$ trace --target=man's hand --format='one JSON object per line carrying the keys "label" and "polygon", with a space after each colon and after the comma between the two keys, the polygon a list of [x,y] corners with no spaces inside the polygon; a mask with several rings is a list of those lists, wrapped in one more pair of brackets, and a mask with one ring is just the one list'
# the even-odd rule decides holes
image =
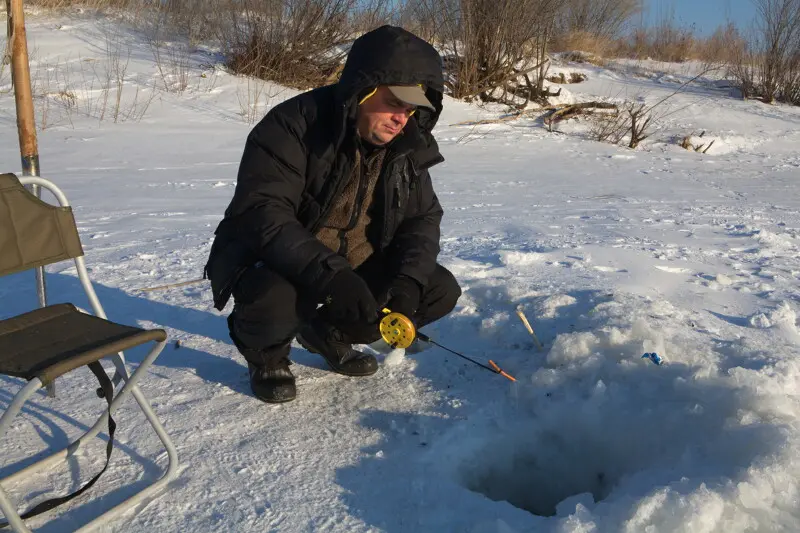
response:
{"label": "man's hand", "polygon": [[401,275],[394,279],[390,284],[384,296],[381,300],[391,311],[403,314],[407,317],[413,319],[414,315],[419,308],[421,296],[421,287],[415,280],[409,277]]}
{"label": "man's hand", "polygon": [[374,323],[378,317],[378,308],[376,300],[365,281],[351,269],[344,269],[335,275],[330,284],[324,307],[327,317],[337,322],[362,323]]}

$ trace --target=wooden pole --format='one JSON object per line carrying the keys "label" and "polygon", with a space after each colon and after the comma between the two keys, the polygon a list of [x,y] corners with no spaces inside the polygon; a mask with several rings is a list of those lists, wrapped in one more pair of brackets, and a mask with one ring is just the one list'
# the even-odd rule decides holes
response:
{"label": "wooden pole", "polygon": [[[38,148],[36,134],[28,52],[24,17],[23,0],[6,0],[8,23],[8,41],[11,54],[11,73],[15,96],[19,143],[23,176],[40,176]],[[44,307],[46,303],[46,287],[43,267],[38,267],[36,271],[36,283],[40,306]],[[32,191],[38,198],[41,194],[39,186],[32,186]]]}
{"label": "wooden pole", "polygon": [[[16,110],[22,172],[23,176],[40,176],[38,148],[36,134],[27,42],[24,17],[23,0],[6,0],[6,4],[8,23],[8,42],[11,58],[11,77],[15,95]],[[47,303],[45,274],[43,266],[35,269],[37,293],[40,307],[45,307]],[[40,186],[32,185],[31,191],[36,197],[41,197]],[[56,395],[54,386],[48,385],[48,393],[52,396]]]}
{"label": "wooden pole", "polygon": [[7,0],[7,12],[9,16],[9,42],[11,50],[12,70],[12,81],[14,85],[20,150],[22,158],[22,165],[23,175],[38,176],[38,152],[35,125],[28,52],[22,0]]}

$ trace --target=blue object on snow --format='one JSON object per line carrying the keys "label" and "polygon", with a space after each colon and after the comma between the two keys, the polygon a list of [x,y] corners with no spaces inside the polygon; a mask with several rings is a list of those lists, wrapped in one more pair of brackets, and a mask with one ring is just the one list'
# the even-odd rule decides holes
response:
{"label": "blue object on snow", "polygon": [[646,353],[641,357],[644,359],[649,359],[655,364],[659,366],[663,363],[663,359],[657,353],[653,352],[654,353]]}

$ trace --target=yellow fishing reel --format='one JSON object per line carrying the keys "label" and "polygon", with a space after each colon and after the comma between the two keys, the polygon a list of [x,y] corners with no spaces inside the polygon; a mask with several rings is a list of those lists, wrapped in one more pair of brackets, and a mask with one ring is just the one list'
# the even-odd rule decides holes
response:
{"label": "yellow fishing reel", "polygon": [[412,344],[416,337],[416,329],[412,321],[404,315],[385,308],[381,311],[386,315],[381,320],[379,324],[380,333],[384,341],[393,348],[407,348]]}

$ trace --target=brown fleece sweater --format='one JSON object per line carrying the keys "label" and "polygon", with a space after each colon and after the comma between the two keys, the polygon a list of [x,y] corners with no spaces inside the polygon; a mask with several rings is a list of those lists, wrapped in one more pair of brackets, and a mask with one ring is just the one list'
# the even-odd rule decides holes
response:
{"label": "brown fleece sweater", "polygon": [[353,268],[359,267],[374,251],[372,244],[368,242],[366,230],[371,221],[370,210],[373,200],[375,187],[380,175],[387,149],[376,149],[364,161],[361,151],[357,150],[355,163],[347,184],[342,193],[336,200],[325,224],[316,235],[317,239],[334,251],[346,257]]}

